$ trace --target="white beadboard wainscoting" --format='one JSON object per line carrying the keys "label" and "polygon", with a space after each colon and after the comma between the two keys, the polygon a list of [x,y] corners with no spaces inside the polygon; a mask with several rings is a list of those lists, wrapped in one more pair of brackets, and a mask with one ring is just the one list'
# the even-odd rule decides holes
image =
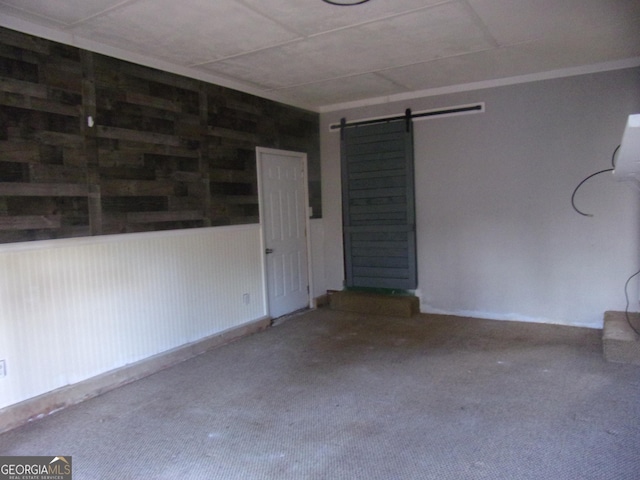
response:
{"label": "white beadboard wainscoting", "polygon": [[6,375],[0,378],[0,409],[100,375],[180,347],[266,318],[264,276],[261,251],[261,230],[259,224],[60,240],[0,245],[0,359],[6,362]]}

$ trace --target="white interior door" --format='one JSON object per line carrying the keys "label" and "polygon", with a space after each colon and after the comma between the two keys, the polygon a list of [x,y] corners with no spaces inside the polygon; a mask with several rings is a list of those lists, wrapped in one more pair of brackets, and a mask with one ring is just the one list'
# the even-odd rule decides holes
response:
{"label": "white interior door", "polygon": [[308,226],[308,203],[306,173],[306,154],[259,148],[257,154],[260,184],[260,199],[265,255],[267,296],[269,305],[269,316],[275,318],[309,306],[309,273],[307,236]]}

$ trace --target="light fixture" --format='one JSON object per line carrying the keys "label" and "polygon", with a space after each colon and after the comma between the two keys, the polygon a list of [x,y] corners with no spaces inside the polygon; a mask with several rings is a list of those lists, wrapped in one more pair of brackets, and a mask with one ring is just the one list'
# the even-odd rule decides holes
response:
{"label": "light fixture", "polygon": [[332,5],[341,6],[352,6],[362,4],[367,2],[370,0],[321,0],[327,3]]}

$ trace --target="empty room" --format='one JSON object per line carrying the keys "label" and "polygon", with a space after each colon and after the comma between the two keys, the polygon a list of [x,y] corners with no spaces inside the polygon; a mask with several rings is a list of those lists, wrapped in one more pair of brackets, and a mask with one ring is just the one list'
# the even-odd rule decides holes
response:
{"label": "empty room", "polygon": [[0,0],[0,478],[119,479],[637,479],[640,475],[640,5],[636,0],[189,0]]}

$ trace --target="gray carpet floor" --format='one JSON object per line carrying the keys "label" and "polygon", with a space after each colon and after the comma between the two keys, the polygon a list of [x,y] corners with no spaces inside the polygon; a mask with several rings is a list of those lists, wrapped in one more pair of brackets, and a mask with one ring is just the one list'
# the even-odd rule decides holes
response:
{"label": "gray carpet floor", "polygon": [[72,455],[74,479],[417,479],[456,480],[469,479],[636,480],[640,478],[640,367],[607,363],[602,359],[601,330],[428,315],[408,319],[361,315],[321,309],[294,316],[267,330],[211,351],[166,370],[0,436],[0,455]]}

